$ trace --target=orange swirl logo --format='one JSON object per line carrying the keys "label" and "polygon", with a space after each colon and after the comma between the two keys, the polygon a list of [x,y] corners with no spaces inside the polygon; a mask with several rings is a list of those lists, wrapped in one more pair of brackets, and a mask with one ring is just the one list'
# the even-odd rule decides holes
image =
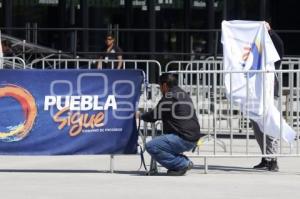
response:
{"label": "orange swirl logo", "polygon": [[22,140],[24,138],[25,138],[32,128],[36,117],[37,115],[37,109],[36,105],[35,100],[31,94],[26,90],[23,88],[19,87],[15,85],[1,85],[0,88],[0,101],[2,97],[11,97],[18,101],[21,105],[25,120],[22,123],[15,126],[14,127],[10,127],[8,132],[1,132],[0,130],[0,140],[6,142],[10,142]]}

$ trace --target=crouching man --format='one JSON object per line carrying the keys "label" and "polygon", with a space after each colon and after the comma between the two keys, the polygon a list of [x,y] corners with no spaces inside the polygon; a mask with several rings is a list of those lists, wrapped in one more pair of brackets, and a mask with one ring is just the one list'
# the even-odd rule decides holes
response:
{"label": "crouching man", "polygon": [[163,126],[163,135],[158,136],[146,143],[146,150],[151,156],[155,160],[164,167],[168,169],[167,175],[176,176],[180,176],[184,174],[193,167],[192,161],[182,154],[182,153],[193,149],[200,137],[200,127],[192,101],[189,95],[178,86],[178,82],[174,75],[166,73],[159,77],[160,90],[163,95],[156,107],[152,110],[141,115],[141,119],[147,122],[154,122],[158,120],[162,120]]}

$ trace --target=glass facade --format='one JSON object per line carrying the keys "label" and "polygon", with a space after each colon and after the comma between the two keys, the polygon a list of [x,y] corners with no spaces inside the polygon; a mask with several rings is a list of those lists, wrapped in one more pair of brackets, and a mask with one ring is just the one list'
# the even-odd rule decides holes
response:
{"label": "glass facade", "polygon": [[[2,0],[0,10],[2,31],[13,36],[53,48],[62,50],[66,52],[75,52],[82,56],[96,56],[103,44],[103,39],[107,32],[112,32],[116,35],[119,44],[127,54],[127,58],[136,58],[147,57],[150,51],[155,53],[156,59],[192,59],[203,56],[218,55],[221,49],[220,45],[220,24],[223,19],[242,19],[253,20],[270,19],[274,29],[299,29],[300,23],[295,19],[296,23],[292,22],[287,18],[292,13],[283,11],[297,8],[298,1],[287,0],[283,1],[259,0],[153,0],[150,5],[150,0],[12,0],[8,1]],[[295,42],[299,37],[299,33],[291,33],[279,32],[287,44],[286,53],[291,54],[298,54]],[[196,51],[197,55],[190,55]]]}

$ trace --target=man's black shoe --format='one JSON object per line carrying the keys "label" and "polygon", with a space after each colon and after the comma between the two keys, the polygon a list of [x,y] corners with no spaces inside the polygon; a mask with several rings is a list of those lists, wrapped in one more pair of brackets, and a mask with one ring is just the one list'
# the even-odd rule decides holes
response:
{"label": "man's black shoe", "polygon": [[256,165],[252,168],[257,169],[268,169],[268,167],[270,163],[270,161],[268,161],[264,158],[262,158],[261,162],[257,165]]}
{"label": "man's black shoe", "polygon": [[189,170],[193,168],[193,163],[194,162],[190,161],[187,167],[181,170],[176,170],[178,171],[174,170],[168,170],[167,173],[168,176],[181,176],[185,175],[185,173]]}
{"label": "man's black shoe", "polygon": [[279,170],[278,163],[277,165],[277,160],[272,160],[269,162],[268,169],[269,171],[278,172]]}

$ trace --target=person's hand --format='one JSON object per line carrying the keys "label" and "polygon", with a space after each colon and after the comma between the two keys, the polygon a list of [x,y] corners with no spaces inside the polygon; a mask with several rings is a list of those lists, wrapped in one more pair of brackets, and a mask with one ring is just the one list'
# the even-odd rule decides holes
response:
{"label": "person's hand", "polygon": [[271,29],[271,28],[268,22],[265,22],[265,25],[268,31],[272,30]]}

